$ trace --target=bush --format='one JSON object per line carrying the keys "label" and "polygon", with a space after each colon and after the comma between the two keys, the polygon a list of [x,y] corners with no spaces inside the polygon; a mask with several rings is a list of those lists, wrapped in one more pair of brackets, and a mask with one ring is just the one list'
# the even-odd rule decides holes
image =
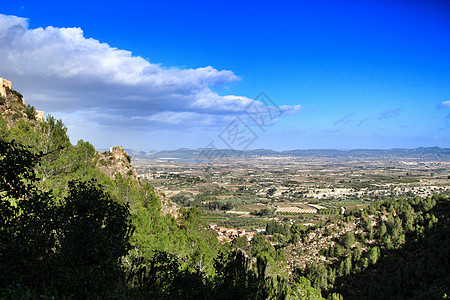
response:
{"label": "bush", "polygon": [[28,119],[31,120],[36,120],[36,111],[34,107],[34,106],[28,104],[25,108],[25,114],[26,114]]}
{"label": "bush", "polygon": [[12,114],[11,118],[15,121],[21,118],[22,116],[20,113],[16,112],[13,114]]}
{"label": "bush", "polygon": [[351,248],[352,246],[355,242],[355,236],[353,232],[347,232],[341,236],[341,244],[347,249]]}
{"label": "bush", "polygon": [[16,96],[19,100],[23,102],[23,96],[22,94],[18,92],[13,89],[8,88],[10,87],[5,87],[6,93],[8,94],[12,94]]}

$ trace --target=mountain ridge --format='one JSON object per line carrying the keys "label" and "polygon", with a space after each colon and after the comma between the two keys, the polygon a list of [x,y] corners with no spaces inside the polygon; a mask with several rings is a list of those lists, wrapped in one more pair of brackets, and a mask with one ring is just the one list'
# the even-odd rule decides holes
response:
{"label": "mountain ridge", "polygon": [[403,148],[383,149],[352,149],[348,150],[326,149],[299,149],[279,151],[268,149],[240,150],[226,149],[216,149],[198,148],[192,149],[186,148],[182,148],[175,150],[167,150],[146,152],[144,151],[138,151],[131,149],[126,149],[130,156],[134,158],[163,159],[188,159],[209,160],[217,158],[248,157],[256,156],[267,157],[271,156],[286,157],[307,157],[340,158],[378,158],[382,157],[389,158],[423,158],[441,160],[450,160],[450,148],[443,148],[436,146],[432,147]]}

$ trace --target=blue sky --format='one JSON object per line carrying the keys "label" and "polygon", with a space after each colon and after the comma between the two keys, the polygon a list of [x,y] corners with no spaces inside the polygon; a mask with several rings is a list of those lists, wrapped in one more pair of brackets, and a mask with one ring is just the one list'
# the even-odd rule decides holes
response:
{"label": "blue sky", "polygon": [[78,1],[74,4],[65,4],[60,1],[11,1],[0,6],[0,76],[13,80],[13,87],[23,93],[27,102],[63,120],[68,127],[71,140],[87,139],[98,148],[120,145],[139,150],[175,149],[182,147],[253,148],[291,149],[324,148],[346,149],[355,148],[389,148],[431,146],[450,147],[450,1],[308,1],[139,1],[123,2],[97,1]]}

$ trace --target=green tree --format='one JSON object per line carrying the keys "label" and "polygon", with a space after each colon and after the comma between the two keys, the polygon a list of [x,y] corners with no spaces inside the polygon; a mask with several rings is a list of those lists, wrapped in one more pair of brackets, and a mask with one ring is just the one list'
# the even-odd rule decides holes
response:
{"label": "green tree", "polygon": [[343,300],[343,296],[337,293],[331,293],[327,298],[327,300]]}
{"label": "green tree", "polygon": [[2,117],[4,116],[0,116],[0,139],[6,140],[8,138],[9,132],[9,128],[8,128],[6,120]]}
{"label": "green tree", "polygon": [[368,238],[369,240],[373,240],[374,236],[374,230],[372,226],[371,225],[368,229]]}
{"label": "green tree", "polygon": [[353,252],[353,260],[356,264],[360,259],[362,254],[362,250],[360,245],[358,243],[355,247],[354,251]]}
{"label": "green tree", "polygon": [[347,256],[344,260],[344,274],[346,275],[350,274],[350,273],[352,269],[352,256],[351,254]]}
{"label": "green tree", "polygon": [[1,197],[0,208],[0,275],[0,290],[19,293],[43,294],[49,292],[57,294],[62,297],[74,295],[85,298],[104,298],[119,287],[124,279],[119,260],[128,250],[132,227],[130,223],[128,206],[116,203],[93,182],[81,183],[72,183],[69,188],[69,195],[60,203],[56,202],[50,192],[41,192],[36,185],[37,178],[33,168],[42,156],[33,154],[29,149],[13,141],[8,143],[0,139],[0,193]]}
{"label": "green tree", "polygon": [[379,236],[382,237],[387,233],[387,228],[384,222],[382,222],[380,226],[379,232]]}
{"label": "green tree", "polygon": [[300,277],[297,282],[296,282],[292,285],[291,286],[288,292],[286,299],[299,299],[318,300],[323,299],[319,291],[313,288],[311,285],[310,281],[304,277]]}
{"label": "green tree", "polygon": [[379,257],[379,248],[377,247],[372,247],[368,252],[368,257],[369,261],[371,264],[375,264],[377,261]]}
{"label": "green tree", "polygon": [[274,251],[274,247],[269,243],[271,242],[266,241],[264,235],[260,234],[256,234],[253,238],[251,242],[251,256],[255,256],[264,252],[270,253]]}
{"label": "green tree", "polygon": [[274,220],[272,220],[266,224],[266,234],[270,235],[274,235],[275,233],[286,234],[287,234],[288,230],[283,224]]}
{"label": "green tree", "polygon": [[334,251],[335,257],[341,257],[344,253],[344,247],[342,245],[338,244],[336,244]]}
{"label": "green tree", "polygon": [[28,119],[31,120],[36,120],[36,111],[34,107],[35,106],[33,106],[29,104],[27,104],[25,108],[25,113]]}
{"label": "green tree", "polygon": [[245,251],[247,251],[249,247],[247,237],[243,236],[242,236],[235,239],[232,244],[234,248],[235,247],[241,249]]}
{"label": "green tree", "polygon": [[346,249],[350,249],[355,242],[355,236],[353,232],[345,232],[341,237],[341,241],[344,246]]}

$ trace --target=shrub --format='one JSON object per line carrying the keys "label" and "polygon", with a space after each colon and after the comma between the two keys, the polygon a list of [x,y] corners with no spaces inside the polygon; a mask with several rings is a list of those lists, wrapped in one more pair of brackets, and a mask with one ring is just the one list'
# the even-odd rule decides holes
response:
{"label": "shrub", "polygon": [[20,93],[14,90],[15,89],[10,89],[9,87],[5,87],[6,93],[8,94],[12,94],[16,96],[20,101],[23,101],[23,95]]}
{"label": "shrub", "polygon": [[36,111],[34,107],[34,106],[28,104],[25,108],[25,114],[26,114],[28,119],[31,120],[36,120]]}
{"label": "shrub", "polygon": [[16,112],[13,114],[12,113],[12,118],[14,121],[20,119],[22,116],[20,113]]}

